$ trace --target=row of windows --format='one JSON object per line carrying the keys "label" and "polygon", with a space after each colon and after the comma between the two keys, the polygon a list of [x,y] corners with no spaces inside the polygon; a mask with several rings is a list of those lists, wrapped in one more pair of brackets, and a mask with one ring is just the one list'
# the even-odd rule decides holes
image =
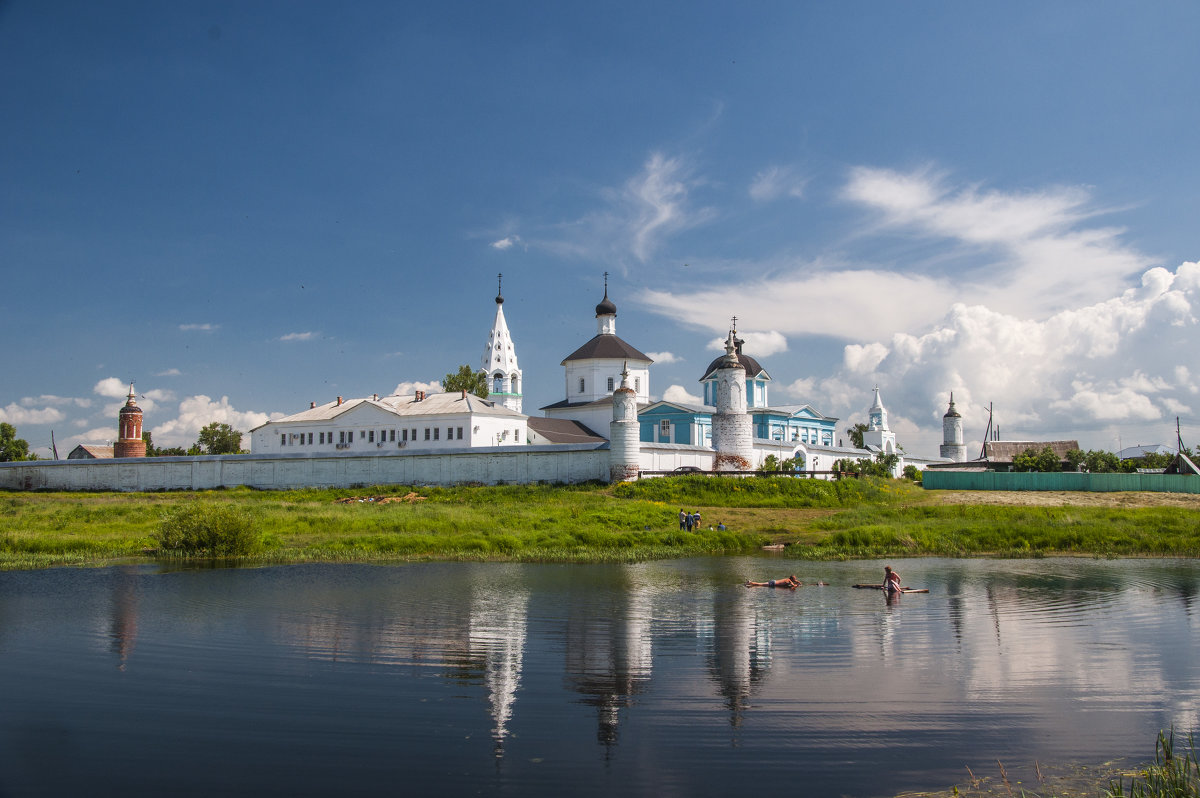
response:
{"label": "row of windows", "polygon": [[[611,393],[615,390],[615,377],[608,377],[606,383],[608,392]],[[580,377],[578,381],[578,393],[585,393],[586,382],[584,378]],[[640,377],[635,377],[633,388],[635,392],[640,392]]]}
{"label": "row of windows", "polygon": [[[418,428],[395,430],[378,430],[378,442],[405,442],[418,440]],[[314,432],[305,433],[281,433],[280,446],[297,445],[314,445]],[[342,430],[337,433],[337,444],[352,444],[355,439],[355,430]],[[463,440],[463,427],[446,427],[446,440]],[[358,430],[358,441],[372,443],[376,443],[376,430]],[[331,445],[335,443],[333,431],[317,433],[317,445]],[[441,427],[423,428],[424,440],[440,440]]]}

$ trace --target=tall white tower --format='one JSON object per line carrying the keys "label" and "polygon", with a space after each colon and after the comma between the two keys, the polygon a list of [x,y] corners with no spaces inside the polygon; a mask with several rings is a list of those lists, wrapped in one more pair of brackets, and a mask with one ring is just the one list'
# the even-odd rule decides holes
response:
{"label": "tall white tower", "polygon": [[887,422],[887,412],[881,401],[879,389],[877,385],[874,389],[874,398],[872,406],[868,409],[868,428],[863,434],[863,444],[868,447],[873,446],[885,454],[895,454],[897,450],[895,433],[889,430]]}
{"label": "tall white tower", "polygon": [[522,384],[522,374],[519,368],[514,346],[503,311],[503,299],[501,285],[502,275],[498,275],[498,293],[495,299],[496,307],[496,315],[481,362],[480,372],[488,378],[489,398],[511,410],[521,414],[523,401],[521,390]]}
{"label": "tall white tower", "polygon": [[629,384],[629,371],[626,365],[621,374],[622,378],[621,385],[613,392],[613,418],[610,424],[610,477],[613,482],[637,480],[640,472],[640,428],[637,412],[637,394]]}
{"label": "tall white tower", "polygon": [[951,392],[948,410],[943,417],[943,430],[944,438],[943,443],[940,447],[940,455],[944,458],[956,462],[966,462],[966,449],[963,437],[963,425],[962,418],[956,409],[952,394]]}
{"label": "tall white tower", "polygon": [[752,420],[747,411],[746,376],[745,366],[739,361],[736,351],[736,332],[735,325],[730,328],[726,343],[726,355],[720,360],[715,371],[715,411],[712,416],[713,446],[716,452],[714,460],[714,470],[748,470],[754,467],[753,452]]}

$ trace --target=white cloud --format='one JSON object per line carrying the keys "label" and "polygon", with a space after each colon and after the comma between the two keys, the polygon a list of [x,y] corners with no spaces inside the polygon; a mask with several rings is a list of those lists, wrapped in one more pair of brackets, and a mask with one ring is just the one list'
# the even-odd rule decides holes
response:
{"label": "white cloud", "polygon": [[676,384],[669,387],[664,391],[663,397],[663,401],[672,402],[682,404],[699,406],[703,404],[702,397],[691,394],[682,386]]}
{"label": "white cloud", "polygon": [[153,376],[160,377],[181,376],[182,372],[177,368],[170,368],[163,371],[157,373]]}
{"label": "white cloud", "polygon": [[624,195],[634,212],[631,229],[633,254],[644,263],[657,247],[661,238],[686,226],[688,221],[684,205],[688,194],[687,178],[689,172],[681,158],[668,158],[659,153],[653,153],[640,174],[626,183]]}
{"label": "white cloud", "polygon": [[844,347],[843,361],[844,367],[849,371],[855,373],[871,373],[886,358],[889,352],[888,348],[882,344],[876,342],[864,345],[851,344]]}
{"label": "white cloud", "polygon": [[90,399],[73,397],[64,397],[44,394],[37,397],[24,397],[20,400],[20,404],[24,407],[31,408],[41,405],[45,405],[57,407],[66,406],[73,406],[83,408],[90,407],[92,403]]}
{"label": "white cloud", "polygon": [[777,390],[785,396],[802,400],[810,403],[815,401],[816,380],[812,378],[799,378],[787,384],[782,384],[772,390],[772,397]]}
{"label": "white cloud", "polygon": [[518,235],[510,235],[493,242],[489,246],[498,250],[505,251],[517,244],[521,243],[521,237]]}
{"label": "white cloud", "polygon": [[298,332],[290,333],[280,336],[277,340],[284,342],[301,341],[307,341],[311,340],[319,334],[315,332],[307,331],[305,332]]}
{"label": "white cloud", "polygon": [[41,408],[29,407],[14,402],[0,408],[0,420],[18,427],[23,424],[45,424],[54,423],[62,420],[66,417],[57,407],[45,407]]}
{"label": "white cloud", "polygon": [[845,346],[842,372],[820,383],[822,393],[848,402],[836,411],[862,404],[872,385],[878,383],[896,410],[929,425],[938,422],[950,390],[968,425],[968,434],[985,423],[988,403],[995,403],[997,418],[1009,434],[1055,434],[1161,421],[1187,405],[1183,397],[1194,393],[1187,379],[1200,365],[1200,350],[1194,345],[1200,294],[1193,278],[1197,265],[1184,263],[1174,273],[1162,268],[1147,269],[1139,286],[1127,289],[1114,298],[1062,312],[1040,321],[979,306],[956,305],[941,323],[925,334],[896,333],[886,340]]}
{"label": "white cloud", "polygon": [[427,393],[438,393],[443,391],[440,379],[431,382],[411,381],[405,381],[398,384],[393,392],[393,395],[411,395],[416,391],[423,391]]}
{"label": "white cloud", "polygon": [[670,352],[646,352],[647,356],[653,360],[655,364],[660,365],[682,362],[682,359]]}
{"label": "white cloud", "polygon": [[57,442],[60,456],[64,457],[78,444],[103,445],[110,445],[115,441],[117,434],[117,426],[115,418],[113,424],[107,427],[97,427],[68,437]]}
{"label": "white cloud", "polygon": [[[195,395],[182,400],[178,407],[178,416],[160,424],[156,424],[151,430],[156,446],[188,446],[195,443],[202,428],[213,422],[229,424],[235,429],[245,433],[275,417],[282,417],[280,413],[271,414],[253,411],[239,411],[230,405],[228,397],[224,395],[218,402],[205,395]],[[249,440],[248,436],[243,438],[243,447],[248,446]]]}
{"label": "white cloud", "polygon": [[842,197],[880,212],[884,226],[907,229],[917,234],[955,242],[977,255],[974,267],[957,272],[970,289],[959,301],[980,302],[1003,312],[1019,312],[1037,317],[1102,300],[1117,290],[1129,277],[1150,267],[1149,259],[1119,243],[1120,229],[1095,227],[1079,229],[1082,223],[1103,212],[1091,206],[1090,192],[1076,187],[1056,187],[1039,191],[1015,192],[985,191],[976,186],[948,187],[945,178],[926,170],[904,174],[890,170],[859,167],[852,170]]}
{"label": "white cloud", "polygon": [[188,324],[180,324],[178,328],[182,331],[194,331],[209,332],[214,331],[220,328],[220,324],[202,323],[192,323]]}
{"label": "white cloud", "polygon": [[123,399],[127,398],[129,391],[129,384],[115,377],[109,377],[98,381],[93,388],[93,392],[101,396],[108,398],[118,398]]}
{"label": "white cloud", "polygon": [[768,319],[779,335],[828,335],[853,341],[888,336],[898,329],[921,328],[935,321],[953,301],[956,293],[951,285],[930,277],[873,270],[828,270],[820,264],[793,263],[794,275],[779,274],[755,279],[741,278],[736,284],[711,284],[690,292],[647,290],[640,295],[639,301],[659,314],[679,319],[721,318],[735,315],[742,319]]}
{"label": "white cloud", "polygon": [[771,166],[757,173],[752,181],[748,192],[750,197],[757,202],[764,202],[773,201],[782,197],[790,197],[797,198],[803,196],[806,181],[790,167]]}
{"label": "white cloud", "polygon": [[[743,341],[743,350],[746,354],[758,359],[764,358],[788,350],[788,345],[786,337],[777,331],[746,331],[738,330],[737,337]],[[711,339],[706,346],[707,350],[725,352],[727,332],[719,338]]]}

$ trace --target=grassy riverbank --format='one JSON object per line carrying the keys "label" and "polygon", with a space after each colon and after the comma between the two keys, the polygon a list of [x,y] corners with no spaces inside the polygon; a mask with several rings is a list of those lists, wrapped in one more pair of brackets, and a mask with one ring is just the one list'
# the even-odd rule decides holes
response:
{"label": "grassy riverbank", "polygon": [[[341,490],[256,491],[241,489],[195,493],[0,493],[0,570],[180,556],[160,549],[158,535],[164,516],[182,505],[218,506],[247,519],[258,543],[255,553],[241,558],[252,562],[359,561],[406,559],[499,559],[574,561],[618,561],[758,551],[765,544],[787,544],[780,556],[810,559],[917,556],[1033,556],[1063,554],[1109,556],[1200,556],[1200,501],[1179,500],[1166,506],[1142,506],[1137,494],[1115,495],[1109,506],[1063,505],[1061,497],[1045,497],[1042,505],[992,503],[997,497],[975,493],[974,504],[961,503],[964,495],[924,491],[905,482],[878,480],[725,479],[691,476],[616,485],[433,488],[381,487]],[[678,510],[700,510],[704,529],[691,534],[678,530]],[[727,524],[728,531],[709,530],[720,522]]]}

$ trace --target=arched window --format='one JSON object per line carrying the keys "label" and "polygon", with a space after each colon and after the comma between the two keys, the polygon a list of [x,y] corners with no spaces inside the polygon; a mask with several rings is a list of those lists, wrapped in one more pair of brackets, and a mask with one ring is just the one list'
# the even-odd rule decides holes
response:
{"label": "arched window", "polygon": [[511,392],[514,394],[519,394],[519,377],[514,375],[511,381]]}
{"label": "arched window", "polygon": [[578,384],[579,385],[578,389],[579,393],[585,393],[585,380],[581,377]]}
{"label": "arched window", "polygon": [[503,378],[501,374],[497,373],[493,379],[493,386],[492,393],[503,393]]}

